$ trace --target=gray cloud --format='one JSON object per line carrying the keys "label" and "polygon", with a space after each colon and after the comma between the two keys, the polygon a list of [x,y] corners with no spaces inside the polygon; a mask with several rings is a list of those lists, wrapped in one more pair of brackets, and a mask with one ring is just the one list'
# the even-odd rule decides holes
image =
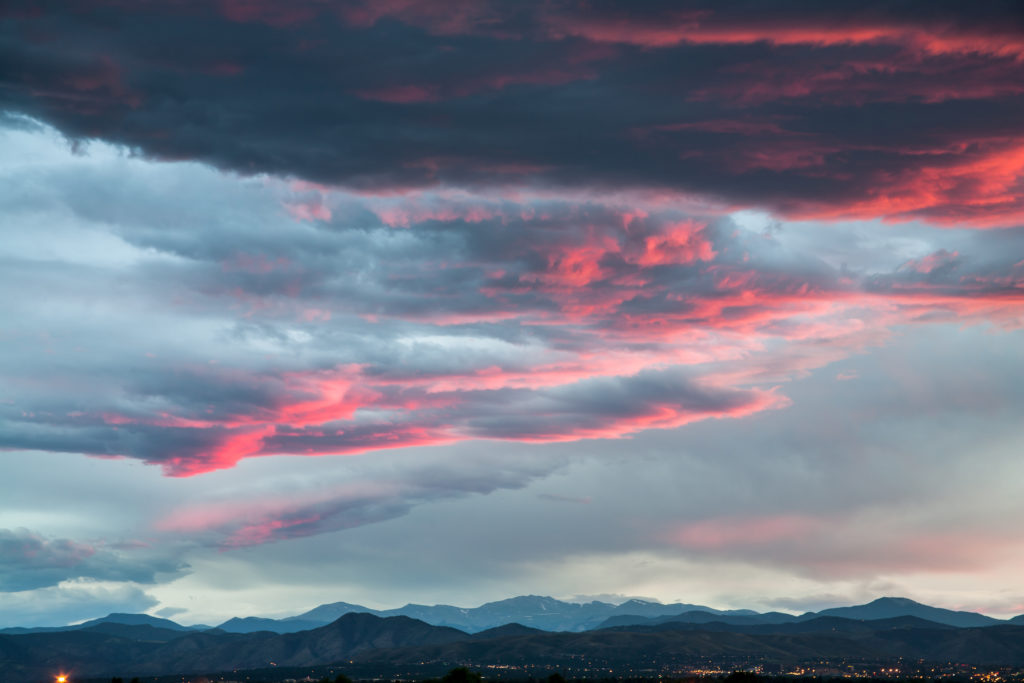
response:
{"label": "gray cloud", "polygon": [[50,539],[26,529],[0,529],[0,592],[20,592],[55,586],[67,581],[79,579],[150,584],[183,574],[189,568],[183,562],[162,558],[133,557],[105,548],[65,539]]}
{"label": "gray cloud", "polygon": [[259,500],[230,500],[219,503],[199,501],[180,508],[156,524],[168,532],[182,532],[209,545],[222,548],[239,547],[325,534],[376,524],[405,516],[415,508],[434,502],[489,494],[499,490],[517,490],[564,467],[567,461],[560,457],[525,456],[509,461],[482,453],[460,460],[431,458],[425,463],[401,461],[401,471],[390,471],[399,463],[385,459],[377,466],[354,467],[339,481],[337,475],[325,477],[314,485],[304,487],[301,496],[294,497],[271,491]]}
{"label": "gray cloud", "polygon": [[129,613],[141,613],[159,604],[156,599],[136,587],[128,586],[110,586],[80,582],[71,584],[16,593],[0,593],[0,612],[2,616],[0,623],[5,627],[61,626],[101,617],[114,612]]}

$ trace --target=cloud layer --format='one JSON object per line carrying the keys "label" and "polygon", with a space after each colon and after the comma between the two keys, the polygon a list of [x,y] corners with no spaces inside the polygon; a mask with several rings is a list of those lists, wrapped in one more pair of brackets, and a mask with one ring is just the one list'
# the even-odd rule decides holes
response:
{"label": "cloud layer", "polygon": [[[7,167],[7,211],[29,226],[56,219],[58,247],[17,239],[6,247],[5,288],[45,292],[46,304],[10,297],[6,314],[24,322],[13,338],[5,372],[13,380],[1,408],[3,447],[142,459],[178,476],[229,467],[246,457],[269,454],[341,454],[478,439],[548,442],[625,437],[645,429],[676,427],[699,420],[743,416],[789,404],[778,384],[881,341],[891,325],[920,321],[994,322],[1011,328],[1020,324],[1024,266],[1012,256],[1022,234],[1014,229],[969,237],[971,252],[934,243],[885,269],[857,270],[787,246],[778,236],[741,229],[727,217],[644,203],[637,197],[562,200],[459,192],[378,198],[275,180],[226,178],[194,166],[154,166],[103,147],[73,159],[49,133],[8,131],[8,140],[59,162]],[[53,355],[66,359],[59,376],[41,372]],[[295,206],[317,206],[323,217],[294,213]]]}
{"label": "cloud layer", "polygon": [[92,0],[69,8],[60,3],[16,2],[4,8],[2,56],[7,68],[0,105],[48,121],[75,138],[103,137],[163,159],[195,159],[244,173],[264,172],[347,186],[375,193],[439,186],[641,189],[668,196],[701,195],[732,206],[764,206],[792,217],[926,219],[940,224],[1011,225],[1020,223],[1024,140],[1018,115],[1024,101],[1021,14],[1012,2],[987,3],[983,12],[944,3],[794,3],[768,9],[757,3],[589,3],[555,2],[527,8],[518,3],[387,2],[371,3],[301,0],[282,10],[276,3],[259,1],[124,3],[117,0]]}

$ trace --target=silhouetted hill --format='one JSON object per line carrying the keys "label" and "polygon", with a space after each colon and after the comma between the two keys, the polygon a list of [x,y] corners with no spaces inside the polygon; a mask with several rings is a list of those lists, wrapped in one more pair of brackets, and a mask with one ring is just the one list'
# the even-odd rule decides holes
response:
{"label": "silhouetted hill", "polygon": [[114,622],[100,622],[82,630],[116,636],[144,642],[168,642],[183,637],[192,631],[186,630],[176,630],[164,628],[157,628],[148,624],[131,625]]}
{"label": "silhouetted hill", "polygon": [[473,639],[481,639],[498,638],[539,634],[544,632],[544,631],[514,623],[508,624],[483,631],[473,634]]}
{"label": "silhouetted hill", "polygon": [[[329,663],[349,658],[362,651],[438,644],[471,637],[464,632],[444,627],[437,627],[406,617],[382,618],[367,614],[347,614],[328,626],[292,634],[261,632],[239,634],[216,631],[176,633],[178,637],[165,639],[153,636],[160,631],[148,625],[137,626],[105,624],[85,629],[58,632],[0,636],[0,681],[31,680],[38,677],[48,678],[55,669],[72,669],[80,676],[116,675],[120,672],[130,672],[134,675],[170,673],[191,673],[272,666],[300,666]],[[107,633],[111,628],[136,630],[129,632]]]}
{"label": "silhouetted hill", "polygon": [[351,658],[354,654],[368,650],[436,644],[469,637],[466,633],[443,627],[436,627],[406,617],[382,618],[367,614],[346,614],[333,623],[313,630],[281,635],[265,632],[219,635],[197,634],[171,642],[153,652],[139,663],[138,672],[149,674],[167,672],[192,673],[233,669],[246,669],[270,666],[298,666],[329,663]]}
{"label": "silhouetted hill", "polygon": [[[575,633],[549,633],[476,641],[460,641],[434,646],[365,653],[355,660],[363,664],[376,663],[382,667],[451,661],[473,666],[496,666],[587,667],[619,671],[652,667],[698,665],[709,660],[726,663],[751,660],[782,665],[825,660],[892,661],[899,659],[935,662],[956,661],[969,664],[1024,665],[1024,626],[997,626],[984,628],[916,627],[910,622],[895,622],[882,627],[865,626],[866,622],[843,620],[848,623],[828,631],[796,633],[753,633],[703,630],[682,623],[683,631],[666,625],[651,627],[630,627]],[[782,628],[799,627],[792,624],[775,626]],[[764,628],[772,625],[759,625],[745,628]]]}
{"label": "silhouetted hill", "polygon": [[[18,635],[0,635],[0,681],[23,681],[52,680],[54,671],[69,670],[88,675],[111,672],[119,663],[133,663],[139,661],[149,652],[166,644],[135,637],[130,638],[93,629],[68,630]],[[124,628],[151,629],[147,626],[120,626]]]}

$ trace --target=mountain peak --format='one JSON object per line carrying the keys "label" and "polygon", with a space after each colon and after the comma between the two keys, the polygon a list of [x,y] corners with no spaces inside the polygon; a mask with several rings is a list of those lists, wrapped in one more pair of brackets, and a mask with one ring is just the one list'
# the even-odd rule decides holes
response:
{"label": "mountain peak", "polygon": [[631,598],[620,605],[641,605],[645,606],[656,605],[661,605],[665,604],[658,601],[654,601],[637,598]]}
{"label": "mountain peak", "polygon": [[911,606],[916,607],[925,606],[920,603],[908,598],[895,596],[883,596],[867,604],[872,605],[885,605],[911,607]]}
{"label": "mountain peak", "polygon": [[74,628],[85,628],[96,625],[109,623],[132,626],[146,625],[155,627],[181,631],[191,630],[190,628],[181,625],[173,621],[145,614],[138,614],[114,612],[104,617],[91,620],[79,624]]}

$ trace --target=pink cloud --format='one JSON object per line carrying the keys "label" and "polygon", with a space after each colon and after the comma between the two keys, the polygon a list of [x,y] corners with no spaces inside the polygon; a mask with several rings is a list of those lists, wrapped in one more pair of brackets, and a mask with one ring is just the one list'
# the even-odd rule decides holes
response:
{"label": "pink cloud", "polygon": [[819,519],[795,515],[772,516],[743,518],[718,518],[686,524],[672,532],[670,536],[674,542],[684,547],[705,550],[716,550],[725,548],[755,545],[762,545],[803,540],[823,527],[823,522]]}
{"label": "pink cloud", "polygon": [[411,85],[401,85],[354,91],[355,95],[363,99],[398,104],[406,104],[436,101],[440,99],[436,86]]}
{"label": "pink cloud", "polygon": [[259,22],[279,28],[307,22],[316,17],[325,3],[302,1],[287,3],[279,3],[272,0],[218,0],[218,6],[224,17],[232,21],[241,22]]}
{"label": "pink cloud", "polygon": [[950,266],[956,263],[959,256],[958,252],[949,252],[943,249],[918,259],[912,259],[904,263],[900,268],[911,270],[918,273],[927,274],[945,266]]}
{"label": "pink cloud", "polygon": [[329,221],[332,217],[332,211],[320,201],[312,201],[310,202],[285,202],[283,205],[286,210],[295,220],[302,221]]}
{"label": "pink cloud", "polygon": [[708,44],[748,44],[761,42],[777,45],[801,45],[824,46],[876,44],[898,45],[923,55],[954,55],[983,54],[1001,57],[1016,57],[1024,55],[1024,41],[1009,28],[1004,34],[989,30],[983,32],[951,26],[930,26],[919,22],[909,23],[858,21],[836,23],[834,17],[821,18],[811,17],[782,24],[775,22],[747,22],[730,17],[719,19],[713,11],[679,10],[645,17],[623,13],[613,16],[573,16],[550,13],[547,17],[548,28],[553,36],[575,35],[599,42],[634,44],[646,47],[667,47],[683,43]]}
{"label": "pink cloud", "polygon": [[715,255],[713,246],[703,233],[705,226],[689,222],[669,226],[663,233],[646,236],[644,243],[644,253],[629,260],[643,267],[662,265],[692,263],[696,261],[711,261]]}

